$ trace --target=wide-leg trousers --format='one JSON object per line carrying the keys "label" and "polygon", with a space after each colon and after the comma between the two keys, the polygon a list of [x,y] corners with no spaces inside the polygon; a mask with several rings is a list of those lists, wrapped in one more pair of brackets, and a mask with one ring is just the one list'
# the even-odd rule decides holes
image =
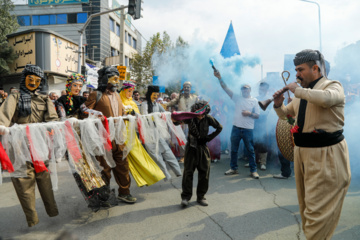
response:
{"label": "wide-leg trousers", "polygon": [[308,240],[314,240],[331,239],[339,220],[343,202],[349,186],[351,177],[348,149],[346,141],[344,140],[339,143],[328,147],[314,148],[294,147],[294,167],[296,183],[300,212],[302,220],[302,227],[305,235]]}

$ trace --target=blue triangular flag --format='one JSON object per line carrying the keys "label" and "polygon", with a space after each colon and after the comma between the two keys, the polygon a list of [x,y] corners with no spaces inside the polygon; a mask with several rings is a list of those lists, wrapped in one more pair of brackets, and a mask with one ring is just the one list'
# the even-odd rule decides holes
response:
{"label": "blue triangular flag", "polygon": [[233,27],[232,22],[231,22],[226,36],[221,50],[220,52],[223,57],[225,58],[229,58],[235,55],[240,55],[240,53],[236,39]]}

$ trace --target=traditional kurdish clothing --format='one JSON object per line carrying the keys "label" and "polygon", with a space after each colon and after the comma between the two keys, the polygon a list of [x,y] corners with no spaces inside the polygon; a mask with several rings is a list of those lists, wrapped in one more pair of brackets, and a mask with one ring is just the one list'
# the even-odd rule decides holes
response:
{"label": "traditional kurdish clothing", "polygon": [[[134,143],[127,143],[133,146],[127,157],[129,161],[129,165],[132,175],[137,183],[138,187],[145,186],[149,186],[159,181],[165,177],[165,175],[154,161],[149,155],[141,144],[141,143],[136,135],[134,138]],[[127,98],[124,90],[130,88],[134,88],[135,86],[133,83],[132,87],[130,82],[127,86],[123,84],[122,92],[121,90],[120,94],[121,100],[125,108],[128,113],[134,112],[138,114],[140,113],[136,103],[132,101],[132,97]],[[128,123],[126,120],[126,124],[128,128]]]}
{"label": "traditional kurdish clothing", "polygon": [[[309,88],[296,88],[293,101],[286,106],[284,105],[274,109],[280,118],[284,118],[288,115],[297,116],[294,137],[295,144],[294,153],[294,165],[296,184],[303,230],[308,240],[323,239],[331,239],[338,223],[343,202],[350,183],[351,174],[350,170],[348,149],[347,144],[342,134],[344,123],[344,112],[345,98],[343,88],[339,81],[328,80],[325,76],[310,83]],[[295,65],[302,64],[310,60],[321,61],[322,56],[318,51],[306,50],[297,54],[294,61]],[[324,69],[320,73],[325,73]]]}
{"label": "traditional kurdish clothing", "polygon": [[[25,66],[20,84],[20,93],[11,94],[5,102],[0,108],[0,127],[3,126],[8,127],[14,124],[24,124],[54,121],[58,119],[53,103],[47,95],[40,95],[36,90],[41,88],[46,84],[43,71],[37,66],[29,64]],[[36,225],[39,221],[35,205],[36,200],[35,195],[35,182],[36,182],[47,213],[51,217],[58,216],[58,209],[55,200],[49,171],[47,169],[49,162],[45,161],[45,167],[40,170],[35,166],[35,169],[32,159],[26,159],[26,166],[24,166],[26,170],[25,177],[17,177],[16,171],[11,179],[24,212],[26,216],[27,222],[29,227]],[[28,75],[35,75],[42,78],[41,85],[33,91],[30,91],[25,84],[25,77]],[[10,156],[15,153],[10,154]]]}
{"label": "traditional kurdish clothing", "polygon": [[[210,165],[210,153],[206,143],[213,139],[221,132],[222,128],[221,124],[214,118],[208,114],[211,108],[207,106],[206,111],[199,115],[205,114],[201,120],[195,117],[191,119],[184,120],[184,123],[189,126],[189,132],[188,141],[185,148],[184,175],[183,173],[181,198],[188,201],[191,199],[193,186],[193,176],[196,169],[198,170],[198,179],[197,190],[196,192],[198,201],[204,200],[204,197],[208,190],[209,185]],[[204,103],[206,102],[202,101],[192,106],[192,113],[208,104]],[[216,131],[208,135],[209,131],[209,125],[216,129]]]}

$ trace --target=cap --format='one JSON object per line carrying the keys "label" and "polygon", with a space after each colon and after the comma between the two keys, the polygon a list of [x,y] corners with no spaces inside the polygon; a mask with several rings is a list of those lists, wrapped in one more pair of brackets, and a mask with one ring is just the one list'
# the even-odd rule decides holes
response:
{"label": "cap", "polygon": [[247,88],[251,89],[251,86],[248,84],[243,84],[241,87],[241,89],[243,89]]}

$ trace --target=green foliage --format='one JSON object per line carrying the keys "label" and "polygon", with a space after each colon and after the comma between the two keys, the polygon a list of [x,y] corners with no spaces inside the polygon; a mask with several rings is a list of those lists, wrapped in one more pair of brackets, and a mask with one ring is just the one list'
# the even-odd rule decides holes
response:
{"label": "green foliage", "polygon": [[14,6],[11,0],[0,0],[0,43],[6,41],[6,35],[13,33],[18,27],[19,26],[17,22],[16,16],[11,14],[12,9],[13,11]]}
{"label": "green foliage", "polygon": [[16,19],[16,16],[11,14],[12,9],[13,10],[14,6],[11,0],[0,0],[0,76],[10,74],[10,70],[7,64],[11,64],[17,57],[14,53],[13,48],[8,46],[6,39],[6,35],[13,33],[19,26]]}
{"label": "green foliage", "polygon": [[7,42],[2,42],[4,43],[0,43],[0,76],[9,74],[10,72],[10,68],[9,70],[8,64],[11,64],[18,56],[15,54],[14,53],[13,48],[10,46],[8,46]]}
{"label": "green foliage", "polygon": [[[131,63],[131,78],[135,80],[138,87],[144,88],[152,82],[152,78],[154,74],[154,70],[153,65],[152,58],[155,53],[160,55],[165,53],[170,50],[179,47],[185,47],[189,44],[183,40],[180,36],[176,41],[175,46],[172,42],[169,36],[165,30],[162,35],[159,32],[153,35],[147,43],[144,51],[140,54],[134,54]],[[172,84],[166,88],[166,92],[180,92],[180,80]]]}

